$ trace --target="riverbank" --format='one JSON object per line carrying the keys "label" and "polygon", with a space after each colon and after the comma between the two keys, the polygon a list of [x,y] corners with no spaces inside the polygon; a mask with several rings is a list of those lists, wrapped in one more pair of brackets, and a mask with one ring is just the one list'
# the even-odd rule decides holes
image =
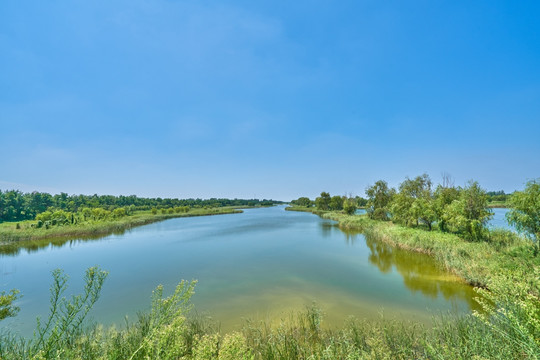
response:
{"label": "riverbank", "polygon": [[540,256],[534,256],[532,247],[529,241],[511,231],[499,229],[489,231],[489,236],[485,241],[473,242],[461,239],[458,235],[436,231],[430,232],[420,228],[408,228],[388,222],[372,220],[364,215],[347,215],[340,212],[331,212],[319,211],[313,208],[289,207],[287,211],[296,211],[311,212],[324,218],[337,221],[340,228],[360,232],[366,235],[399,248],[429,254],[448,270],[459,276],[472,286],[489,288],[491,283],[503,273],[511,278],[515,278],[528,287],[529,291],[536,296],[540,296]]}
{"label": "riverbank", "polygon": [[132,215],[113,220],[99,221],[90,221],[62,226],[54,226],[48,229],[44,228],[37,228],[30,226],[37,221],[31,221],[4,223],[0,224],[0,251],[3,246],[13,246],[17,244],[32,241],[41,241],[57,239],[66,240],[74,239],[84,237],[100,237],[115,233],[120,233],[128,229],[174,218],[218,215],[240,213],[243,211],[233,207],[222,207],[218,208],[195,208],[183,213],[164,214],[160,213],[152,215],[151,211],[144,211],[138,212]]}

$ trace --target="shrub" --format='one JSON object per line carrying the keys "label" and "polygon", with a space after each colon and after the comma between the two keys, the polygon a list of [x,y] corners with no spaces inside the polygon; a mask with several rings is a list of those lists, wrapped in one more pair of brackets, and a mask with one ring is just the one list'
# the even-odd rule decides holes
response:
{"label": "shrub", "polygon": [[357,206],[354,200],[352,199],[348,199],[344,201],[343,205],[343,209],[346,214],[350,215],[354,214],[357,209]]}
{"label": "shrub", "polygon": [[388,214],[385,208],[377,208],[372,214],[372,218],[375,220],[379,220],[386,221],[388,220]]}
{"label": "shrub", "polygon": [[20,309],[16,306],[13,305],[13,302],[20,298],[19,291],[13,288],[8,295],[3,290],[0,294],[0,320],[4,319],[8,317],[12,317],[16,315]]}

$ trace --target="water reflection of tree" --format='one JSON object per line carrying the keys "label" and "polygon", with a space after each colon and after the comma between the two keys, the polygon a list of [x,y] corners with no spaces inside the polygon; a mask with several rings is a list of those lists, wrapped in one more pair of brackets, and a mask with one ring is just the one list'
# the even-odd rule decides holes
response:
{"label": "water reflection of tree", "polygon": [[320,224],[320,228],[322,237],[326,238],[330,237],[332,233],[335,229],[335,224],[332,222],[321,222]]}
{"label": "water reflection of tree", "polygon": [[453,276],[441,268],[434,259],[427,255],[404,250],[396,248],[382,242],[378,241],[372,237],[366,236],[366,244],[371,252],[368,259],[370,263],[378,267],[381,272],[388,273],[394,268],[399,272],[402,277],[407,288],[412,292],[420,292],[424,295],[434,299],[441,295],[447,300],[458,299],[466,301],[470,309],[479,309],[478,303],[474,300],[475,294],[472,288],[466,284],[460,282]]}
{"label": "water reflection of tree", "polygon": [[25,240],[17,242],[9,242],[4,244],[0,244],[0,256],[16,256],[20,254],[23,249],[28,253],[35,253],[50,247],[57,248],[61,248],[65,246],[72,246],[84,242],[95,240],[99,240],[111,235],[119,235],[123,234],[128,230],[118,230],[106,235],[101,234],[99,235],[89,235],[78,237],[77,239],[73,239],[66,236],[64,237],[55,237],[47,239],[37,240]]}
{"label": "water reflection of tree", "polygon": [[348,230],[344,232],[345,238],[347,245],[353,246],[357,243],[359,239],[363,239],[363,235],[361,232],[357,232]]}

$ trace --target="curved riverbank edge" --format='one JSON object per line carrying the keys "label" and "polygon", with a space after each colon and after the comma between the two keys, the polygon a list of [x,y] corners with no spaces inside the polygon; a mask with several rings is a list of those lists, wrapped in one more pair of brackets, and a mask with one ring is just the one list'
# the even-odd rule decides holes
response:
{"label": "curved riverbank edge", "polygon": [[288,207],[287,211],[298,211],[311,212],[323,218],[339,222],[337,226],[345,230],[359,232],[395,247],[427,254],[433,257],[447,270],[458,276],[472,286],[483,288],[489,288],[494,277],[504,272],[517,279],[528,287],[533,294],[538,297],[540,293],[539,279],[534,276],[540,268],[540,257],[534,257],[532,246],[522,237],[509,231],[501,230],[491,230],[489,240],[481,242],[472,242],[464,240],[455,234],[445,233],[414,228],[408,228],[389,222],[378,221],[369,219],[366,215],[347,215],[343,213],[334,211],[320,211],[308,208]]}
{"label": "curved riverbank edge", "polygon": [[212,208],[208,209],[199,209],[193,210],[187,213],[163,214],[157,214],[145,213],[132,215],[112,221],[84,223],[80,225],[60,226],[49,229],[16,229],[14,224],[14,229],[3,229],[0,232],[0,248],[3,246],[12,246],[20,243],[21,245],[30,241],[43,241],[56,239],[69,240],[74,240],[79,238],[88,237],[92,238],[103,237],[113,234],[120,233],[133,228],[146,225],[153,223],[175,218],[234,214],[243,212],[243,210],[236,208]]}

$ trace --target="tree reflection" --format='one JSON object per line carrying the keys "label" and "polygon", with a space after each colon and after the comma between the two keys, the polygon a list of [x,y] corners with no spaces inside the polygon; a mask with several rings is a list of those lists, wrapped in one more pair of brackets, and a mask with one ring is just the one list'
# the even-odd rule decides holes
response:
{"label": "tree reflection", "polygon": [[390,273],[394,267],[402,277],[405,285],[411,292],[420,292],[424,295],[434,299],[441,295],[447,300],[457,299],[464,300],[472,310],[479,310],[480,306],[473,298],[477,296],[472,287],[464,283],[457,277],[444,270],[433,258],[425,254],[417,253],[393,247],[380,241],[370,236],[365,236],[366,244],[370,250],[370,254],[368,258],[369,262],[377,267],[382,273]]}
{"label": "tree reflection", "polygon": [[126,229],[124,230],[115,230],[108,234],[92,235],[81,236],[76,239],[70,238],[68,236],[60,237],[53,237],[48,239],[36,240],[26,240],[18,242],[8,242],[0,245],[0,256],[17,256],[24,250],[28,253],[35,253],[50,248],[48,247],[61,248],[65,246],[70,246],[70,247],[83,242],[98,240],[102,239],[111,235],[121,235],[130,229]]}
{"label": "tree reflection", "polygon": [[327,221],[329,222],[321,222],[320,224],[320,228],[322,237],[326,238],[330,237],[332,233],[335,229],[335,225],[334,222],[333,222]]}

